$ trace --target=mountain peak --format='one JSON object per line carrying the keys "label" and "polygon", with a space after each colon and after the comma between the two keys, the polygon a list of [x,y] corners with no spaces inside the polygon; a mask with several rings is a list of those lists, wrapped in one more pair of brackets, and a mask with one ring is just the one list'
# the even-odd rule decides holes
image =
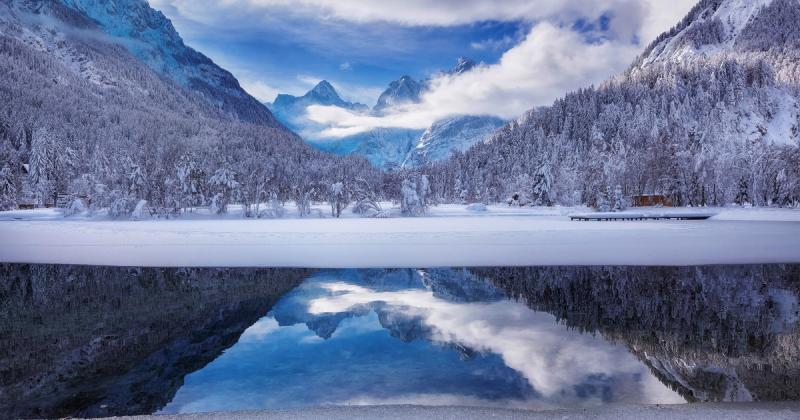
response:
{"label": "mountain peak", "polygon": [[342,100],[333,86],[326,80],[322,80],[312,89],[304,96],[308,97],[312,97],[319,100],[323,102],[327,102],[336,103],[342,102]]}
{"label": "mountain peak", "polygon": [[449,71],[448,74],[457,75],[465,73],[473,69],[477,64],[476,62],[469,58],[465,57],[460,57],[457,62],[456,66]]}
{"label": "mountain peak", "polygon": [[316,85],[315,86],[310,92],[321,93],[336,93],[335,88],[326,80],[322,80]]}
{"label": "mountain peak", "polygon": [[380,96],[374,110],[381,110],[396,105],[407,103],[416,103],[420,101],[420,96],[425,85],[413,79],[411,76],[405,75],[398,80],[391,82],[389,86]]}

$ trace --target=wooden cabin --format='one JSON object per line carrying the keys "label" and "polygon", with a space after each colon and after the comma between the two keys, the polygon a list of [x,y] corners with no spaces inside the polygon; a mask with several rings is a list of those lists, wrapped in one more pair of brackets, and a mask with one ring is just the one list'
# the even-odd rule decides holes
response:
{"label": "wooden cabin", "polygon": [[669,198],[663,195],[657,194],[651,194],[647,195],[637,195],[632,197],[633,207],[672,207],[673,204]]}

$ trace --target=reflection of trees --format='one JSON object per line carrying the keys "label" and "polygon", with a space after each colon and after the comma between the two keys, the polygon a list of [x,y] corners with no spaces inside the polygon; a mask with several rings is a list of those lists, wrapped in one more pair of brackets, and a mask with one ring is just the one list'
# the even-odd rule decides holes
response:
{"label": "reflection of trees", "polygon": [[309,274],[308,270],[248,269],[154,269],[29,265],[0,265],[0,374],[0,408],[10,417],[48,417],[74,415],[91,416],[152,413],[168,402],[182,383],[185,375],[203,367],[236,342],[243,331],[266,313],[277,300]]}
{"label": "reflection of trees", "polygon": [[800,396],[800,329],[797,322],[797,300],[800,293],[800,266],[738,266],[732,267],[658,268],[630,267],[560,267],[481,269],[474,270],[535,310],[550,312],[570,327],[589,332],[599,332],[608,338],[625,344],[651,368],[655,375],[691,401],[755,400],[798,400]]}

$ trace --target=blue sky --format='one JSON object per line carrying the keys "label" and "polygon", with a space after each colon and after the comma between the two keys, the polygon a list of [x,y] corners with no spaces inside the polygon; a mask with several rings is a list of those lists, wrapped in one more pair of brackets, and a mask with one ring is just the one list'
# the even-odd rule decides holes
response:
{"label": "blue sky", "polygon": [[340,109],[308,108],[309,118],[328,127],[327,136],[346,136],[378,127],[423,129],[439,119],[454,115],[492,115],[509,120],[536,106],[546,105],[569,91],[599,83],[624,70],[651,40],[684,17],[696,0],[469,0],[148,0],[171,19],[187,44],[201,51],[235,75],[246,90],[262,101],[270,101],[279,93],[302,94],[324,79],[330,81],[345,99],[372,105],[390,82],[406,74],[421,80],[453,66],[461,55],[486,64],[459,77],[436,76],[420,103],[392,110],[380,116],[348,113]]}
{"label": "blue sky", "polygon": [[[518,20],[508,22],[490,21],[451,26],[408,26],[385,22],[356,24],[303,17],[283,17],[285,21],[221,29],[212,22],[201,22],[188,18],[169,5],[153,1],[173,22],[187,44],[207,55],[240,78],[245,86],[260,81],[278,92],[299,95],[313,87],[313,83],[323,79],[333,82],[344,98],[373,105],[381,91],[392,81],[406,74],[419,79],[454,66],[458,58],[464,56],[479,62],[495,63],[505,51],[517,44],[527,33],[530,23]],[[299,36],[294,28],[307,28],[311,33]],[[272,100],[267,93],[257,94],[261,100]]]}

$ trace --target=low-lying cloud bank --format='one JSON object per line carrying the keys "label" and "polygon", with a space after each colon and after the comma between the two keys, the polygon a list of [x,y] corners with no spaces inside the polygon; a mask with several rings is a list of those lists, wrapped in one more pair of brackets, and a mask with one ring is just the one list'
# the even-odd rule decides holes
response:
{"label": "low-lying cloud bank", "polygon": [[308,108],[308,116],[315,122],[329,126],[321,135],[328,137],[341,137],[379,128],[425,129],[438,120],[453,115],[491,115],[506,119],[514,118],[534,106],[548,103],[569,90],[600,82],[629,63],[641,49],[637,45],[606,40],[595,43],[587,43],[583,34],[549,23],[540,23],[534,27],[523,42],[506,52],[497,64],[480,66],[467,73],[455,76],[443,74],[432,79],[429,90],[423,95],[421,103],[399,106],[382,116],[360,114],[333,107],[315,106]]}

